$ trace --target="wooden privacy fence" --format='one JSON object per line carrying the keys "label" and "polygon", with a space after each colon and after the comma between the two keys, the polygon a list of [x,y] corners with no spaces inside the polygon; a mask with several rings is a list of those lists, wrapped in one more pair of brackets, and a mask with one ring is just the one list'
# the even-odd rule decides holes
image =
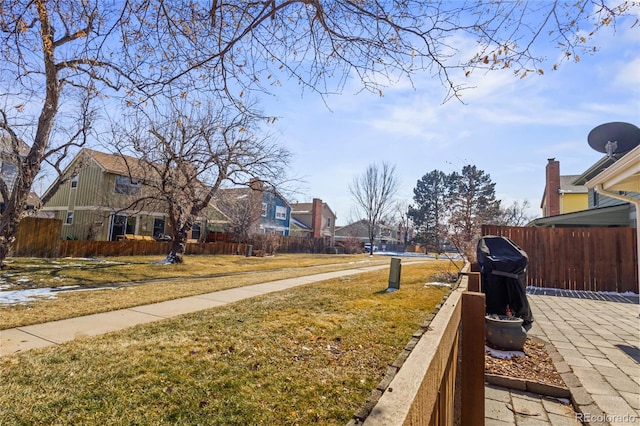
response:
{"label": "wooden privacy fence", "polygon": [[[478,273],[467,272],[460,276],[457,287],[442,304],[436,315],[428,323],[426,331],[421,336],[392,380],[386,383],[383,389],[376,389],[383,393],[364,421],[364,426],[423,425],[448,425],[457,424],[473,426],[484,424],[484,331],[485,295],[479,292],[480,278]],[[468,263],[464,270],[470,269]],[[467,289],[476,290],[470,293]]]}
{"label": "wooden privacy fence", "polygon": [[[104,256],[165,255],[169,253],[171,242],[165,242],[145,241],[137,240],[107,241],[61,240],[59,243],[58,257],[85,257]],[[240,254],[244,255],[246,252],[246,244],[216,242],[214,243],[186,243],[186,255],[219,254]]]}
{"label": "wooden privacy fence", "polygon": [[[145,255],[164,255],[168,253],[170,248],[170,243],[136,239],[129,239],[114,241],[60,240],[62,221],[56,219],[36,218],[27,217],[21,220],[19,230],[15,241],[12,247],[12,256],[23,257],[41,257],[45,258],[64,257],[122,256]],[[328,238],[291,237],[278,235],[255,235],[246,243],[236,243],[230,234],[220,233],[209,233],[207,237],[208,243],[186,243],[186,255],[211,254],[234,254],[245,255],[247,251],[247,246],[252,244],[253,252],[268,253],[329,253],[330,242]]]}
{"label": "wooden privacy fence", "polygon": [[529,260],[527,271],[527,285],[539,287],[578,290],[624,292],[629,291],[637,293],[639,289],[638,276],[638,256],[635,237],[636,230],[632,228],[601,228],[597,227],[569,228],[508,227],[489,225],[482,225],[482,235],[494,235],[508,237],[527,253]]}
{"label": "wooden privacy fence", "polygon": [[12,246],[11,255],[19,257],[57,257],[58,245],[60,237],[62,224],[62,220],[31,217],[26,217],[21,219],[15,241]]}

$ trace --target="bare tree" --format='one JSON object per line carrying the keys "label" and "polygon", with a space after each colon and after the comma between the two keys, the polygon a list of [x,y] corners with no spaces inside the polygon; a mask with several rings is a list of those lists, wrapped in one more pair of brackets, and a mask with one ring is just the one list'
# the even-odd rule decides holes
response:
{"label": "bare tree", "polygon": [[367,224],[369,241],[371,249],[370,252],[373,255],[374,242],[378,226],[386,215],[390,212],[394,198],[399,189],[399,185],[396,177],[395,166],[383,162],[379,167],[376,163],[368,166],[363,174],[354,178],[349,188],[350,192],[354,198],[356,203],[356,207],[360,214]]}
{"label": "bare tree", "polygon": [[527,200],[523,200],[522,203],[515,201],[509,206],[502,209],[501,210],[500,216],[497,222],[499,225],[510,226],[523,226],[530,222],[534,217],[526,212],[530,207],[530,202]]}
{"label": "bare tree", "polygon": [[145,195],[136,201],[136,205],[149,204],[166,206],[173,236],[171,248],[166,260],[171,263],[182,263],[188,234],[198,217],[210,204],[224,182],[248,185],[253,178],[274,182],[282,181],[290,153],[268,137],[259,137],[261,130],[258,123],[264,118],[249,109],[239,112],[233,109],[208,105],[193,105],[186,102],[180,102],[165,110],[133,115],[128,126],[122,133],[121,146],[125,149],[131,149],[140,160],[137,164],[146,168],[144,181]]}
{"label": "bare tree", "polygon": [[[3,0],[0,4],[0,132],[9,138],[14,149],[22,138],[30,149],[22,156],[17,148],[12,151],[18,172],[14,185],[6,190],[5,209],[0,220],[0,266],[7,253],[32,186],[44,163],[58,164],[54,157],[64,161],[84,141],[93,119],[90,108],[82,108],[100,101],[110,108],[119,99],[125,105],[162,104],[164,97],[205,97],[215,100],[229,100],[242,111],[244,94],[276,91],[281,78],[294,78],[303,88],[322,93],[340,91],[352,76],[356,76],[364,88],[375,91],[401,77],[425,69],[441,79],[449,96],[456,96],[466,87],[452,78],[451,70],[511,68],[519,76],[542,72],[543,59],[535,55],[535,46],[552,42],[564,51],[562,57],[580,59],[578,54],[592,49],[588,39],[602,27],[614,24],[617,17],[634,12],[632,2],[610,7],[599,0],[577,0],[573,3],[492,1],[467,3],[393,0],[386,2],[299,0],[236,2],[220,0],[202,1],[131,0],[116,2],[97,0]],[[467,58],[455,49],[457,36],[474,39],[477,47]],[[63,129],[75,129],[63,138]]]}
{"label": "bare tree", "polygon": [[395,212],[397,216],[397,221],[400,227],[401,237],[402,244],[407,245],[409,241],[409,234],[412,224],[412,219],[410,215],[410,209],[411,207],[407,201],[397,201],[395,207]]}
{"label": "bare tree", "polygon": [[222,189],[216,194],[215,198],[216,205],[228,216],[229,228],[232,230],[237,242],[244,243],[248,242],[251,234],[258,232],[262,209],[263,191],[252,182],[248,188],[234,188]]}

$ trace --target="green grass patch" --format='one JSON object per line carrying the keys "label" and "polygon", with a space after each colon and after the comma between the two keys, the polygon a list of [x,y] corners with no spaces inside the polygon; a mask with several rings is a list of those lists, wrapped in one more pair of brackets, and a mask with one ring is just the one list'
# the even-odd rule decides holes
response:
{"label": "green grass patch", "polygon": [[51,348],[0,358],[0,424],[135,424],[146,425],[209,424],[302,425],[307,424],[344,425],[364,402],[415,331],[442,298],[448,289],[423,286],[441,265],[435,262],[403,266],[400,291],[385,293],[389,272],[385,270],[332,280],[248,299],[225,306],[133,328],[122,332],[77,341]]}

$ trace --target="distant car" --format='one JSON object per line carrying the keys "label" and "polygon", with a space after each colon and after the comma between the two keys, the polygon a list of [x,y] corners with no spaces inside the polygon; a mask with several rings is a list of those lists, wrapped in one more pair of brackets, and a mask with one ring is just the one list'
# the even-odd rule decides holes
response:
{"label": "distant car", "polygon": [[[365,253],[370,253],[371,251],[371,247],[370,243],[365,243],[364,245]],[[378,247],[379,246],[375,245],[373,247],[373,252],[374,252],[378,251]]]}

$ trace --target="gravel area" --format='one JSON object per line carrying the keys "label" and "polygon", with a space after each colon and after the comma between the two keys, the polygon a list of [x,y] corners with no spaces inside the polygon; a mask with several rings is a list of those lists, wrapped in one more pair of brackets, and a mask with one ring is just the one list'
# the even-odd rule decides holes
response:
{"label": "gravel area", "polygon": [[523,350],[525,357],[514,357],[510,359],[503,359],[492,356],[488,353],[485,354],[485,373],[489,374],[493,374],[515,378],[562,387],[566,386],[560,375],[556,370],[551,358],[545,348],[545,344],[540,341],[529,338],[527,338]]}

